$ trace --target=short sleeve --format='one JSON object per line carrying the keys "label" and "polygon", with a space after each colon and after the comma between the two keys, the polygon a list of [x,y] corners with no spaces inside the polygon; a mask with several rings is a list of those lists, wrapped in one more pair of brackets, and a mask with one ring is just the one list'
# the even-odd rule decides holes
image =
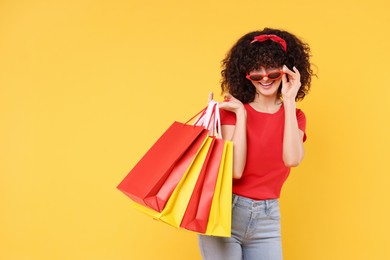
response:
{"label": "short sleeve", "polygon": [[303,140],[303,142],[305,142],[307,138],[306,133],[306,117],[303,111],[297,108],[296,113],[298,124],[298,128],[303,131],[304,135]]}
{"label": "short sleeve", "polygon": [[221,126],[222,125],[235,125],[236,123],[236,117],[235,113],[229,111],[223,110],[225,109],[220,109]]}

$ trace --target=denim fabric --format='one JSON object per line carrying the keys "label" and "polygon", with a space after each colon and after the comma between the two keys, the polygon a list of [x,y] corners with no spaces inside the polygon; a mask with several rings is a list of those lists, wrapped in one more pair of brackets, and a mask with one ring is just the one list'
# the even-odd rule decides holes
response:
{"label": "denim fabric", "polygon": [[280,214],[279,201],[276,199],[258,201],[235,195],[233,195],[232,216],[232,236],[229,238],[199,235],[199,244],[202,256],[204,260],[271,260],[282,260],[282,254],[280,222]]}

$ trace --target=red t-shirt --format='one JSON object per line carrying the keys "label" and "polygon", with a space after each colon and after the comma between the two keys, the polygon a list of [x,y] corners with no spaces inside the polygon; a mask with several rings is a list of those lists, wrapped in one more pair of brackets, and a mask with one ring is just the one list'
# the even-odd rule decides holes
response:
{"label": "red t-shirt", "polygon": [[[233,180],[233,193],[242,196],[257,200],[274,199],[280,197],[281,189],[290,172],[290,168],[284,165],[282,154],[283,148],[283,138],[285,115],[283,104],[276,113],[272,114],[260,112],[256,110],[249,104],[244,104],[247,114],[247,159],[242,178]],[[236,118],[234,113],[221,109],[221,125],[235,125]],[[296,114],[298,122],[298,126],[305,134],[306,122],[306,118],[304,114],[300,109],[296,109]],[[303,140],[306,141],[306,133]]]}

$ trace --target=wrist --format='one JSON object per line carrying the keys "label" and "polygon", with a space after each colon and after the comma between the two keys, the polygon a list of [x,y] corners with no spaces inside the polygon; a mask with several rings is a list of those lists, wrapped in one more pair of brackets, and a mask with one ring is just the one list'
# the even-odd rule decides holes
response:
{"label": "wrist", "polygon": [[246,110],[244,106],[241,107],[235,111],[236,116],[239,117],[246,117]]}
{"label": "wrist", "polygon": [[296,103],[295,99],[283,99],[283,105],[286,107],[296,107]]}

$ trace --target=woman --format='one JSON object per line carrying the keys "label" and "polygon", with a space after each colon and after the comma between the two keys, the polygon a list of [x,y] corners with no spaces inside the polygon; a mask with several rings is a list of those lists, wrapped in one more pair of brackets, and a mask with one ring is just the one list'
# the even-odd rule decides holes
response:
{"label": "woman", "polygon": [[304,155],[304,148],[306,120],[304,113],[296,107],[296,101],[302,100],[310,89],[312,72],[309,61],[310,51],[309,46],[289,32],[269,28],[249,33],[240,38],[228,53],[222,64],[222,89],[226,99],[220,104],[221,112],[222,132],[224,139],[232,141],[234,149],[233,170],[233,195],[232,236],[228,238],[199,235],[199,243],[203,259],[221,260],[240,259],[275,260],[282,259],[279,204],[278,200],[282,186],[289,174],[290,168],[299,165]]}

